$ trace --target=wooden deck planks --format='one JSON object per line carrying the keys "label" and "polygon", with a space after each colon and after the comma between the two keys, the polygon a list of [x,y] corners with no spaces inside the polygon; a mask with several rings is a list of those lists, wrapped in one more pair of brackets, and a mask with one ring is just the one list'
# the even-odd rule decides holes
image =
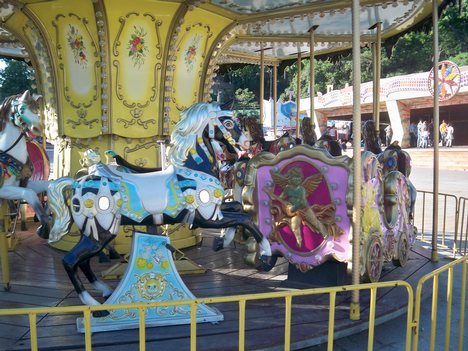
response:
{"label": "wooden deck planks", "polygon": [[[10,254],[12,292],[0,292],[0,308],[46,306],[62,306],[79,305],[80,301],[75,293],[61,264],[63,253],[48,246],[32,232],[20,233],[21,239],[17,251]],[[211,251],[212,234],[205,237],[201,245],[185,250],[185,255],[207,269],[207,273],[182,275],[182,279],[196,297],[221,296],[283,290],[287,288],[285,282],[289,265],[281,258],[273,271],[266,273],[258,272],[255,268],[247,266],[243,261],[243,247],[237,244],[218,252]],[[248,301],[246,312],[246,350],[275,348],[280,350],[284,339],[284,299]],[[293,345],[313,345],[326,338],[328,324],[328,295],[296,297],[293,300],[291,338]],[[84,336],[76,332],[76,319],[78,315],[68,314],[54,315],[38,316],[39,349],[44,350],[84,350]],[[238,350],[238,303],[221,303],[212,305],[223,313],[225,320],[217,324],[205,323],[197,324],[197,345],[200,350]],[[189,325],[147,328],[147,349],[169,350],[190,349]],[[441,265],[429,263],[430,252],[417,248],[411,252],[408,266],[404,268],[396,267],[389,263],[384,266],[383,280],[403,279],[415,284],[421,276]],[[29,350],[28,316],[0,317],[0,350]],[[349,321],[350,292],[337,295],[335,333],[342,333],[350,330],[366,328],[369,298],[369,292],[361,292],[361,321]],[[138,330],[125,330],[116,332],[93,333],[93,350],[138,350]],[[406,306],[403,288],[378,290],[378,316],[390,315]],[[93,264],[95,271],[102,271],[118,261],[100,264],[97,260]],[[108,281],[111,286],[117,286],[118,281]],[[101,299],[94,290],[89,290],[95,297]]]}

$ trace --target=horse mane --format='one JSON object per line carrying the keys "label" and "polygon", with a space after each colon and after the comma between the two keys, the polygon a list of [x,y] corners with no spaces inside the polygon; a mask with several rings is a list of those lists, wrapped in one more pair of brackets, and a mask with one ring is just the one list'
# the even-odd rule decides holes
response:
{"label": "horse mane", "polygon": [[253,116],[244,116],[242,115],[238,117],[239,119],[240,124],[241,128],[245,131],[248,131],[252,139],[252,142],[257,143],[259,143],[263,145],[265,142],[262,125],[259,121],[257,117]]}
{"label": "horse mane", "polygon": [[375,128],[375,124],[373,120],[369,120],[364,123],[364,124],[362,128],[362,135],[364,142],[364,150],[366,150],[374,153],[375,154],[379,154],[383,151],[382,150],[379,144],[377,132]]}
{"label": "horse mane", "polygon": [[304,117],[301,122],[301,127],[303,140],[303,144],[312,145],[314,145],[317,140],[317,137],[313,128],[310,117]]}
{"label": "horse mane", "polygon": [[0,106],[0,132],[4,130],[6,123],[8,123],[10,119],[11,105],[13,101],[17,98],[21,96],[22,95],[11,95],[13,96],[6,97]]}
{"label": "horse mane", "polygon": [[210,119],[210,113],[221,111],[221,109],[218,104],[202,103],[197,103],[182,112],[179,122],[176,125],[171,135],[170,147],[167,153],[168,160],[171,164],[182,167],[187,158],[191,149],[195,147],[197,143],[197,138],[207,125]]}
{"label": "horse mane", "polygon": [[315,146],[319,147],[323,147],[324,143],[328,143],[329,147],[329,153],[333,156],[341,156],[342,154],[342,149],[340,143],[334,139],[333,138],[333,137],[327,134],[323,134],[317,141],[315,145]]}

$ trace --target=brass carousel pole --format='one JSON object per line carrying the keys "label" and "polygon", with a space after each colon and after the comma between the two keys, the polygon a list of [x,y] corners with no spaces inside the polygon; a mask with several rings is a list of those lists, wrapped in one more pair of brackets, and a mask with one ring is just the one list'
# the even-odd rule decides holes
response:
{"label": "brass carousel pole", "polygon": [[273,108],[273,114],[274,134],[274,139],[276,139],[277,135],[277,98],[278,100],[277,93],[277,66],[275,63],[273,66],[273,101],[274,99]]}
{"label": "brass carousel pole", "polygon": [[375,43],[372,43],[373,69],[373,118],[378,136],[380,136],[380,89],[381,67],[381,22],[378,22],[368,29],[376,29],[376,39]]}
{"label": "brass carousel pole", "polygon": [[297,89],[296,108],[297,106],[296,115],[296,137],[299,138],[300,132],[300,108],[301,88],[301,53],[299,49],[299,51],[297,61],[298,70],[297,77]]}
{"label": "brass carousel pole", "polygon": [[263,123],[264,115],[264,53],[263,42],[261,42],[260,45],[260,95],[260,123]]}
{"label": "brass carousel pole", "polygon": [[[360,212],[361,206],[361,118],[360,98],[361,78],[360,37],[360,0],[352,0],[352,61],[353,93],[353,161],[354,165],[353,170],[354,185],[353,198],[353,220],[352,279],[352,284],[360,284],[360,262],[359,258],[360,246],[361,222],[361,216]],[[350,319],[355,320],[360,320],[360,313],[359,290],[353,290],[350,308]]]}
{"label": "brass carousel pole", "polygon": [[433,84],[434,88],[433,101],[433,146],[434,150],[433,159],[434,163],[433,170],[433,197],[432,240],[432,248],[431,259],[434,263],[438,261],[437,239],[438,235],[438,204],[439,182],[439,105],[438,82],[439,70],[438,66],[439,56],[439,44],[438,21],[438,1],[433,1],[432,17],[433,21]]}
{"label": "brass carousel pole", "polygon": [[310,78],[310,92],[309,96],[310,100],[310,123],[314,129],[315,124],[314,103],[314,97],[315,93],[314,89],[315,85],[315,70],[314,57],[315,53],[314,50],[315,44],[314,33],[318,26],[319,25],[313,25],[309,30],[310,36],[309,40],[310,50]]}

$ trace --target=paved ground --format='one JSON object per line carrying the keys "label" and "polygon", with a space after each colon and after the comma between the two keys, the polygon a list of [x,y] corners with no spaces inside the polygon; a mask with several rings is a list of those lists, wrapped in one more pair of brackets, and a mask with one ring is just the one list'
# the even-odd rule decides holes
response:
{"label": "paved ground", "polygon": [[[468,197],[468,171],[463,171],[441,170],[439,177],[439,193],[444,193],[453,194],[459,196]],[[428,168],[413,168],[410,177],[417,190],[433,191],[433,170]]]}
{"label": "paved ground", "polygon": [[[406,314],[376,327],[374,339],[373,350],[382,351],[398,351],[405,350]],[[446,299],[446,274],[440,278],[439,287],[438,309],[437,320],[437,331],[435,345],[435,350],[444,350],[445,341]],[[429,298],[422,303],[420,333],[418,345],[418,350],[430,350],[431,320],[431,299]],[[364,332],[334,341],[333,351],[359,351],[368,349],[368,332]],[[450,350],[457,350],[458,340],[460,302],[461,290],[459,284],[456,284],[453,290],[453,296],[450,345],[445,349]],[[464,351],[468,348],[468,327],[465,320],[465,326],[463,336]],[[308,351],[323,351],[327,350],[327,344],[323,344],[315,347],[306,349]],[[461,269],[454,269],[455,282],[460,282]],[[429,282],[427,287],[424,291],[431,295],[431,285]]]}

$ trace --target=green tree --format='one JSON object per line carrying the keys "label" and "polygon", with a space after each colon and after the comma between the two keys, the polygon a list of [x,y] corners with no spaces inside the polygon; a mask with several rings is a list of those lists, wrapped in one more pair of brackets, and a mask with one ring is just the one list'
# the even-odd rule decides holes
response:
{"label": "green tree", "polygon": [[407,74],[412,73],[424,72],[430,70],[432,66],[432,33],[418,32],[410,32],[401,37],[397,42],[393,49],[388,65],[382,68],[382,77],[387,77]]}
{"label": "green tree", "polygon": [[455,63],[459,66],[468,65],[468,52],[464,52],[448,58],[451,61]]}
{"label": "green tree", "polygon": [[32,68],[25,63],[25,62],[13,59],[5,60],[4,61],[6,65],[4,69],[0,70],[0,100],[3,101],[3,99],[9,96],[21,93],[26,90],[35,91],[33,88],[32,82],[29,77],[34,74]]}
{"label": "green tree", "polygon": [[468,42],[466,38],[468,37],[468,0],[464,0],[461,10],[458,6],[450,6],[446,8],[439,21],[439,36],[441,55],[441,60],[448,59],[459,54],[468,52]]}
{"label": "green tree", "polygon": [[246,88],[247,89],[237,89],[235,93],[235,97],[236,105],[240,108],[245,108],[243,109],[252,108],[257,108],[259,105],[256,100],[256,96],[253,92]]}

